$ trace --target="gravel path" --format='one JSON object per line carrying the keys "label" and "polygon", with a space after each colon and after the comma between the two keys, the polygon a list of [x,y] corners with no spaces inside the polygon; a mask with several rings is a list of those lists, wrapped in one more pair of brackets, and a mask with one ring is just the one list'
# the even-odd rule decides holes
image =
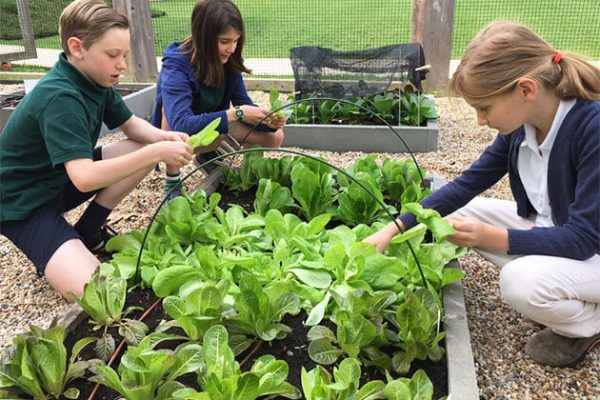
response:
{"label": "gravel path", "polygon": [[[463,283],[481,399],[600,399],[600,349],[596,349],[577,369],[562,369],[541,367],[531,362],[522,352],[526,341],[539,328],[509,308],[502,300],[498,286],[498,269],[475,253],[470,253],[461,259],[461,265],[466,274]],[[0,350],[9,345],[12,338],[31,324],[46,326],[55,317],[63,314],[66,303],[54,293],[44,280],[37,277],[31,264],[5,237],[0,237]],[[453,98],[436,98],[440,117],[439,151],[432,153],[417,154],[417,160],[427,171],[452,179],[470,164],[493,139],[495,132],[476,126],[473,112],[462,100]],[[154,173],[147,177],[111,216],[115,228],[122,232],[143,228],[159,203],[163,184],[160,175]],[[341,166],[347,165],[364,153],[311,152],[333,161]],[[511,200],[507,181],[503,180],[485,194]],[[268,101],[268,95],[253,93],[253,97],[260,105]],[[68,213],[67,218],[73,223],[81,212],[81,207]],[[120,138],[121,134],[114,134],[101,139],[101,145]],[[380,159],[387,157],[400,157],[395,154],[381,154]],[[199,176],[193,178],[195,184],[201,180]]]}

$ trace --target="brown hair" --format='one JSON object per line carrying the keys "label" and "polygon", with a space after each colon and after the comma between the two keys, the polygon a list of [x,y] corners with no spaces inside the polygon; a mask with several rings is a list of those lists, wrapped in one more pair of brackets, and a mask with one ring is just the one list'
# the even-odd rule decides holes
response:
{"label": "brown hair", "polygon": [[470,44],[450,82],[450,89],[466,99],[476,100],[502,94],[513,88],[519,78],[528,77],[537,81],[546,88],[552,88],[560,99],[580,98],[590,100],[600,99],[600,69],[585,60],[582,56],[569,52],[562,52],[556,59],[557,51],[544,40],[526,26],[508,21],[498,21],[492,23],[483,29]]}
{"label": "brown hair", "polygon": [[66,54],[70,54],[67,43],[67,40],[71,37],[77,37],[82,41],[84,48],[88,48],[106,32],[112,28],[116,28],[129,29],[129,22],[126,16],[114,10],[112,7],[100,0],[75,0],[66,7],[61,14],[60,18],[59,27],[61,45]]}
{"label": "brown hair", "polygon": [[[244,23],[240,12],[236,5],[230,0],[199,0],[194,7],[191,20],[191,35],[181,43],[180,48],[187,48],[186,53],[191,55],[191,63],[197,78],[208,86],[219,87],[223,85],[225,80],[225,68],[238,72],[250,73],[251,71],[243,65],[242,54],[245,38]],[[235,51],[230,57],[226,64],[222,66],[218,52],[218,36],[232,27],[240,36]]]}

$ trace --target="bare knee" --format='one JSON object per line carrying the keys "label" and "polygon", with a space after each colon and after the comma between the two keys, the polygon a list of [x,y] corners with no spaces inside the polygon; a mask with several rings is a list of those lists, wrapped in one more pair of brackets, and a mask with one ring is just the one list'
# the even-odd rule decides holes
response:
{"label": "bare knee", "polygon": [[79,239],[71,239],[60,246],[47,263],[45,270],[45,276],[50,285],[69,301],[73,301],[69,293],[72,293],[78,296],[82,296],[85,284],[89,281],[97,268],[99,264],[98,260],[85,246]]}

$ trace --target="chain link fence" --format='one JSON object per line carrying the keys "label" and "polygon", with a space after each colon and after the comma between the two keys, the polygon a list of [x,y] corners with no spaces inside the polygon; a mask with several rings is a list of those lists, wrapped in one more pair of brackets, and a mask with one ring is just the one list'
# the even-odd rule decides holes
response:
{"label": "chain link fence", "polygon": [[[271,76],[291,76],[289,60],[290,49],[299,46],[320,46],[342,51],[358,50],[409,42],[413,0],[235,0],[245,19],[247,39],[244,55],[255,74]],[[469,42],[484,25],[496,19],[511,19],[527,24],[543,36],[557,49],[575,51],[595,60],[600,60],[600,0],[506,0],[495,2],[480,0],[455,0],[452,59],[459,59]],[[58,35],[58,16],[70,0],[28,0],[38,57],[33,60],[24,60],[17,63],[46,67],[52,67],[60,50]],[[189,34],[191,13],[195,0],[150,0],[156,52],[159,58],[166,46],[173,41],[183,39]],[[24,47],[19,23],[17,2],[22,0],[0,0],[0,61],[9,61],[6,55]],[[18,67],[35,71],[36,67]]]}

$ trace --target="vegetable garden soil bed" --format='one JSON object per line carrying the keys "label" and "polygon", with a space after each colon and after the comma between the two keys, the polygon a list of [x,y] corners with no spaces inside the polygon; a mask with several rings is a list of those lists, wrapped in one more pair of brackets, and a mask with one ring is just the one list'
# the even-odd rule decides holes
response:
{"label": "vegetable garden soil bed", "polygon": [[[292,330],[284,340],[275,340],[269,345],[263,342],[258,346],[254,345],[248,350],[236,357],[243,371],[247,370],[260,356],[267,354],[273,355],[278,359],[286,361],[289,366],[288,382],[299,388],[301,387],[300,375],[302,367],[309,370],[318,365],[310,359],[306,350],[308,344],[306,336],[309,328],[303,325],[306,315],[302,313],[297,316],[288,316],[282,321]],[[434,388],[434,399],[439,399],[448,394],[447,369],[445,363],[424,362],[416,360],[412,366],[410,376],[418,369],[423,369],[432,381]],[[67,333],[65,344],[67,348],[71,348],[80,339],[92,336],[98,336],[98,331],[93,331],[93,325],[87,319],[79,319],[67,327]],[[157,300],[151,289],[143,290],[138,288],[127,294],[126,307],[131,306],[142,307],[145,311]],[[143,320],[152,332],[162,320],[169,318],[160,304]],[[81,379],[75,381],[70,385],[80,390],[80,399],[88,399],[94,387],[94,383]],[[119,394],[106,386],[100,385],[93,399],[100,400],[112,400],[119,397]],[[375,367],[362,369],[361,383],[376,379],[385,380],[385,375],[381,374]],[[191,373],[178,379],[187,386],[199,390],[198,384]],[[80,359],[90,359],[97,358],[93,346],[88,346],[80,354]],[[118,335],[114,327],[108,330],[114,336],[117,347],[123,339]],[[179,342],[170,342],[170,344],[158,346],[164,348],[175,348]],[[144,311],[140,311],[131,314],[131,318],[139,318]],[[120,357],[116,357],[114,365],[118,365]]]}
{"label": "vegetable garden soil bed", "polygon": [[[286,361],[289,366],[288,382],[301,389],[301,371],[303,367],[307,370],[313,369],[317,364],[309,357],[307,349],[309,343],[307,339],[308,327],[304,325],[307,315],[303,312],[295,316],[286,316],[282,322],[292,329],[284,340],[275,340],[271,343],[257,342],[237,357],[242,371],[246,371],[261,355],[272,354],[276,359]],[[435,389],[433,399],[440,399],[448,395],[448,377],[447,364],[443,361],[438,363],[416,360],[412,364],[408,377],[419,369],[425,370]],[[65,344],[67,349],[72,348],[77,341],[86,337],[98,337],[101,331],[96,331],[83,312],[67,326]],[[127,294],[126,307],[139,307],[142,309],[132,313],[129,318],[138,319],[158,300],[151,289],[136,288]],[[226,210],[230,204],[239,205],[248,211],[252,210],[256,191],[234,192],[225,190],[220,184],[216,191],[222,193],[221,206]],[[170,319],[160,303],[142,320],[152,332],[162,321]],[[361,384],[377,379],[386,381],[385,375],[375,367],[362,368]],[[80,399],[88,399],[94,388],[94,383],[81,379],[75,381],[70,385],[80,390]],[[112,400],[120,396],[117,392],[100,384],[93,398],[97,400]],[[189,387],[200,390],[198,383],[192,374],[187,374],[177,380]],[[80,358],[85,360],[97,358],[94,346],[87,346],[80,354]],[[107,331],[115,338],[115,348],[124,340],[118,333],[116,328],[111,328]],[[175,348],[182,342],[170,341],[157,346],[161,348]],[[115,359],[112,366],[118,366],[123,349]],[[326,368],[331,372],[333,365]],[[331,324],[330,328],[335,330],[335,326]]]}

